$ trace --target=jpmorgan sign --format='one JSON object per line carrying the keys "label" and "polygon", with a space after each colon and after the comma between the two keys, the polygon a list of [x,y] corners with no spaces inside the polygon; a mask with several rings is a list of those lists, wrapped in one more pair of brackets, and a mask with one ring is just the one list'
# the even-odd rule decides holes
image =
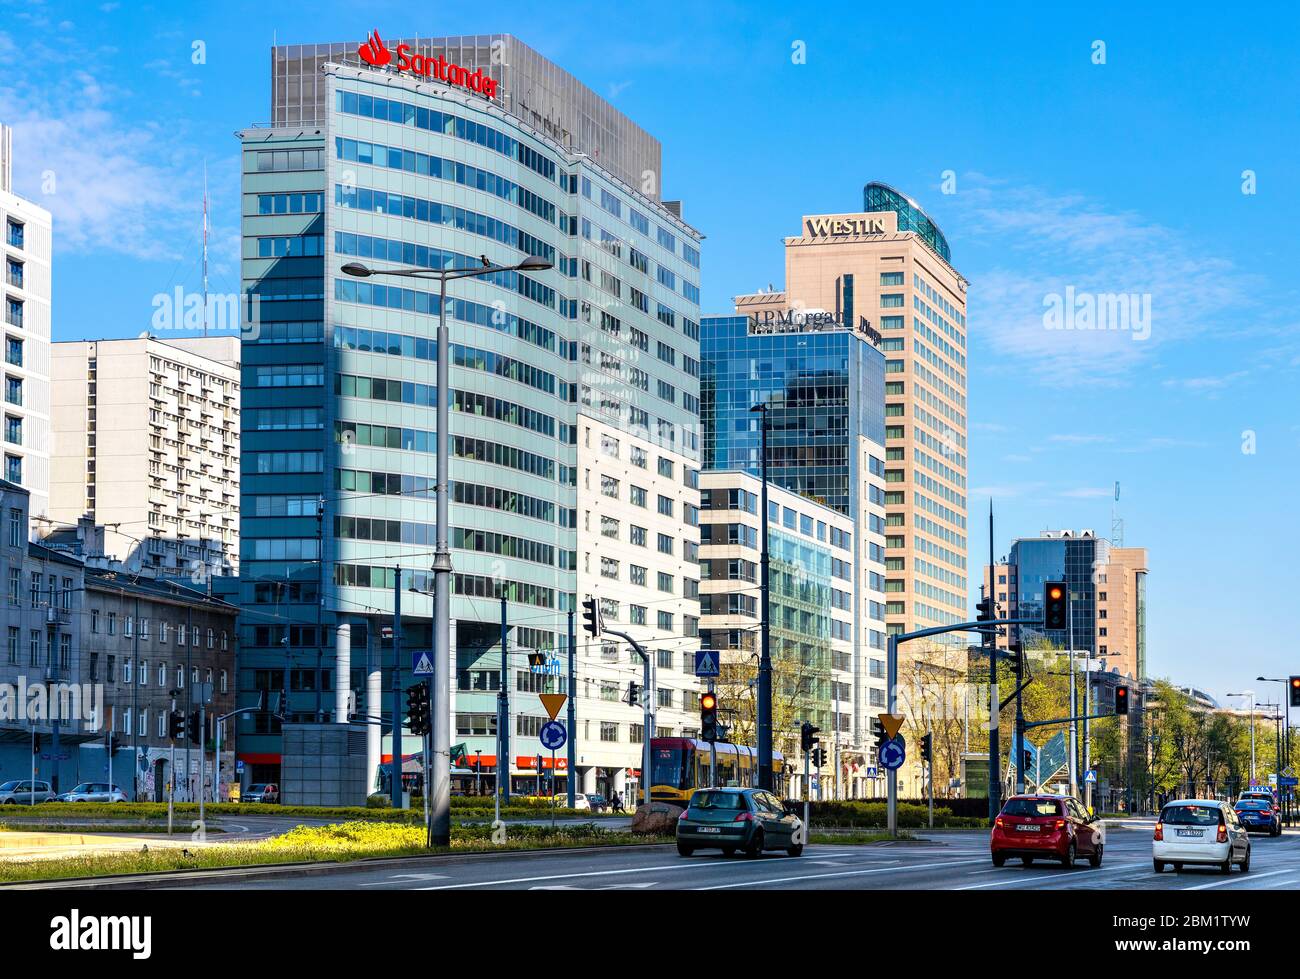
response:
{"label": "jpmorgan sign", "polygon": [[[846,323],[842,314],[819,310],[766,310],[748,316],[748,334],[753,335],[788,333],[819,332],[852,329],[851,324]],[[881,334],[873,328],[865,317],[860,317],[855,330],[877,345],[882,341]]]}
{"label": "jpmorgan sign", "polygon": [[807,237],[816,238],[854,236],[886,233],[885,223],[883,217],[868,215],[843,217],[809,217],[805,219],[805,229]]}

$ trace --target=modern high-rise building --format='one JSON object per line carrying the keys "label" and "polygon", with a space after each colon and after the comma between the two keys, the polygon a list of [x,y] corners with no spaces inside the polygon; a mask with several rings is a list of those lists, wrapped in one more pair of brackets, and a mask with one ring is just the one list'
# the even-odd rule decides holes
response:
{"label": "modern high-rise building", "polygon": [[1104,661],[1106,672],[1143,681],[1147,676],[1146,639],[1146,579],[1149,572],[1145,547],[1119,547],[1087,530],[1045,531],[1037,537],[1016,539],[1005,559],[993,567],[998,580],[993,590],[994,599],[1009,617],[1042,615],[1044,582],[1065,580],[1069,591],[1071,632],[1036,630],[1017,626],[1018,633],[999,637],[998,644],[1003,649],[1018,638],[1023,642],[1038,634],[1062,649],[1072,644],[1076,653],[1087,651]]}
{"label": "modern high-rise building", "polygon": [[[885,701],[886,504],[885,387],[886,358],[875,330],[811,308],[789,317],[784,305],[769,318],[766,309],[739,316],[707,317],[703,320],[701,394],[705,471],[762,473],[760,408],[764,408],[768,424],[768,478],[772,485],[819,504],[847,521],[847,533],[830,552],[834,597],[850,614],[848,678],[834,681],[848,684],[853,696],[846,710],[803,704],[800,713],[826,731],[838,730],[846,750],[868,755],[874,752],[868,715],[883,708]],[[727,655],[748,650],[744,634],[723,637],[714,632],[713,644]],[[788,529],[786,519],[819,520],[784,504],[772,530]],[[797,628],[773,653],[803,654]],[[840,713],[851,719],[846,731]]]}
{"label": "modern high-rise building", "polygon": [[[951,265],[949,246],[941,231],[914,201],[886,185],[874,181],[866,185],[862,213],[804,216],[799,235],[785,239],[786,282],[784,291],[738,296],[735,312],[779,329],[782,316],[799,310],[854,329],[864,324],[878,332],[886,359],[883,398],[885,408],[886,620],[891,634],[968,620],[966,279]],[[810,452],[799,464],[805,469],[792,489],[833,503],[836,486],[820,486],[822,458]],[[772,461],[785,465],[776,446]]]}
{"label": "modern high-rise building", "polygon": [[50,478],[50,356],[52,276],[52,218],[48,211],[12,193],[12,130],[0,124],[0,251],[3,255],[4,275],[0,288],[3,299],[3,429],[0,440],[3,465],[0,478],[27,488],[30,494],[30,517],[34,524],[48,513]]}
{"label": "modern high-rise building", "polygon": [[[291,719],[314,720],[325,689],[347,682],[371,719],[389,706],[394,661],[409,684],[410,653],[430,648],[434,525],[437,287],[413,278],[349,278],[340,267],[358,261],[374,269],[512,266],[533,255],[554,263],[551,271],[499,273],[449,282],[451,483],[453,744],[463,744],[489,786],[508,767],[521,789],[534,787],[543,713],[538,692],[567,692],[577,697],[576,761],[581,791],[628,792],[640,778],[643,712],[620,697],[642,669],[618,643],[578,641],[577,690],[567,685],[568,623],[583,596],[599,596],[608,620],[644,640],[659,656],[656,731],[681,735],[699,722],[680,652],[697,644],[699,233],[682,220],[680,205],[663,201],[659,143],[573,77],[509,35],[278,47],[272,51],[272,122],[243,132],[243,277],[250,320],[243,342],[242,635],[241,704],[284,688]],[[241,727],[240,754],[259,780],[277,780],[280,722],[259,714]],[[498,765],[496,746],[502,596],[509,625],[510,757]],[[384,632],[392,625],[395,588],[402,592],[402,649],[396,657]],[[334,675],[335,644],[346,647],[352,667],[344,678]],[[461,767],[452,776],[472,792],[476,773]],[[381,758],[378,728],[372,724],[371,763]],[[530,667],[528,651],[545,653],[541,670]],[[413,737],[396,754],[419,750]]]}
{"label": "modern high-rise building", "polygon": [[[861,713],[873,714],[885,710],[885,655],[881,649],[868,653],[864,670],[855,654],[856,526],[850,515],[769,484],[769,535],[771,646],[774,662],[774,745],[784,756],[788,795],[799,797],[809,773],[800,749],[800,722],[809,721],[820,729],[820,744],[831,760],[813,797],[862,798],[879,794],[884,781],[870,778],[875,749],[859,737],[870,725],[856,722]],[[722,674],[716,684],[725,721],[732,729],[729,740],[752,745],[756,738],[756,659],[760,649],[761,481],[748,471],[705,471],[701,477],[701,647],[722,651]],[[873,616],[880,634],[883,596],[878,592]]]}
{"label": "modern high-rise building", "polygon": [[55,450],[52,468],[50,518],[55,524],[76,525],[83,516],[105,528],[104,553],[132,569],[160,575],[229,574],[238,564],[238,541],[240,395],[239,340],[235,335],[160,339],[146,336],[128,339],[59,342],[53,345],[52,422]]}

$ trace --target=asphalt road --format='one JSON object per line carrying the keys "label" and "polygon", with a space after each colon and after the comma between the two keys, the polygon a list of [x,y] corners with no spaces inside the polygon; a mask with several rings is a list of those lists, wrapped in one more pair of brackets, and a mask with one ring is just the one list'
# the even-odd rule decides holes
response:
{"label": "asphalt road", "polygon": [[369,870],[344,870],[272,880],[204,883],[200,889],[421,890],[559,889],[566,890],[667,889],[730,890],[825,890],[896,889],[996,891],[1082,889],[1141,890],[1209,890],[1300,889],[1300,830],[1288,830],[1281,838],[1254,837],[1250,872],[1224,875],[1211,868],[1153,873],[1150,828],[1138,822],[1129,828],[1109,827],[1103,867],[1093,870],[1082,860],[1074,870],[1040,862],[1027,869],[1013,860],[1001,869],[991,866],[985,831],[938,833],[930,845],[809,845],[800,859],[774,853],[755,859],[701,853],[681,859],[672,847],[554,852],[531,852],[482,858],[471,856],[415,861]]}

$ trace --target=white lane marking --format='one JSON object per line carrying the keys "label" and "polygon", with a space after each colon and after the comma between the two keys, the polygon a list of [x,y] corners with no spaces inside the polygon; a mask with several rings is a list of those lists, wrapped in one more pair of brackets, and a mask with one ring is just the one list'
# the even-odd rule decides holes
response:
{"label": "white lane marking", "polygon": [[1200,890],[1213,888],[1292,872],[1291,870],[1280,870],[1259,874],[1248,873],[1235,877],[1231,877],[1218,881],[1210,883],[1181,888],[1183,890]]}
{"label": "white lane marking", "polygon": [[876,874],[888,872],[903,872],[968,864],[976,861],[955,861],[951,862],[923,864],[909,867],[888,867],[797,876],[792,877],[746,881],[696,888],[692,890],[709,891],[723,889],[792,882],[796,881]]}
{"label": "white lane marking", "polygon": [[642,873],[690,869],[697,866],[726,866],[743,867],[749,864],[727,858],[717,860],[701,861],[683,861],[681,864],[589,872],[545,875],[531,877],[469,882],[423,888],[419,890],[434,890],[455,889],[560,880]]}
{"label": "white lane marking", "polygon": [[1298,882],[1293,878],[1280,881],[1272,882],[1267,886],[1270,888],[1283,887],[1287,887]]}
{"label": "white lane marking", "polygon": [[990,868],[990,869],[968,872],[966,876],[973,876],[999,872],[1000,868]]}
{"label": "white lane marking", "polygon": [[1139,867],[1138,863],[1115,864],[1101,868],[1091,868],[1086,873],[1079,868],[1049,875],[1026,876],[982,884],[968,885],[954,890],[964,890],[1016,885],[1026,886],[1041,881],[1064,877],[1077,877],[1082,880],[1098,874]]}
{"label": "white lane marking", "polygon": [[[711,860],[683,861],[677,864],[651,867],[549,875],[488,881],[469,882],[419,889],[428,890],[455,889],[525,883],[554,880],[641,873],[659,870],[681,870],[690,869],[695,866],[723,866],[743,868],[755,865],[744,860],[723,857]],[[897,858],[882,862],[890,864],[901,863]]]}
{"label": "white lane marking", "polygon": [[449,879],[449,875],[430,873],[406,873],[402,874],[390,875],[387,879],[377,882],[364,883],[358,886],[364,887],[377,886],[384,886],[392,883],[401,882],[408,882],[420,880],[428,880]]}

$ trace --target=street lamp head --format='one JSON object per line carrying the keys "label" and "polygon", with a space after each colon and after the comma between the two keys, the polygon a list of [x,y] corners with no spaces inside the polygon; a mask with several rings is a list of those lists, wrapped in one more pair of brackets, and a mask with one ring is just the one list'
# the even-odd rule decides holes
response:
{"label": "street lamp head", "polygon": [[760,403],[755,405],[751,406],[750,410],[754,412],[766,412],[768,405]]}
{"label": "street lamp head", "polygon": [[517,266],[520,270],[529,271],[539,271],[551,269],[554,263],[538,256],[530,256]]}
{"label": "street lamp head", "polygon": [[356,277],[369,277],[373,274],[368,267],[361,263],[346,263],[340,269],[346,274]]}

